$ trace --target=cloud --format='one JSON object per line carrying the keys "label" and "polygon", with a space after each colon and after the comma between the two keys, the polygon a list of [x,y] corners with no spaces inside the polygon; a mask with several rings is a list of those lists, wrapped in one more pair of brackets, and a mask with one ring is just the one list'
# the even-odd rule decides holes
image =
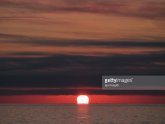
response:
{"label": "cloud", "polygon": [[136,40],[132,41],[127,40],[123,41],[118,41],[98,40],[67,40],[57,39],[47,38],[33,37],[20,35],[6,34],[2,34],[2,33],[0,34],[1,38],[5,38],[2,40],[0,40],[0,43],[4,42],[7,43],[13,43],[17,44],[17,43],[21,44],[25,44],[41,46],[84,46],[82,47],[89,46],[98,46],[103,47],[101,46],[108,47],[128,47],[126,48],[135,47],[155,48],[164,48],[165,46],[165,42],[163,41],[142,41]]}
{"label": "cloud", "polygon": [[94,94],[99,95],[165,95],[165,91],[163,90],[103,90],[95,88],[89,89],[91,88],[85,87],[81,89],[73,88],[71,89],[67,88],[57,89],[53,89],[47,88],[43,89],[35,88],[37,89],[31,88],[27,89],[29,90],[22,88],[21,88],[18,89],[18,87],[16,91],[15,88],[1,88],[0,92],[0,96],[7,95],[11,95],[9,96],[16,95],[76,95],[80,93],[90,94],[90,95]]}
{"label": "cloud", "polygon": [[1,58],[0,65],[1,70],[0,71],[0,86],[2,87],[9,86],[14,87],[12,86],[19,87],[76,87],[82,86],[91,87],[101,87],[101,79],[102,75],[161,75],[165,73],[164,62],[165,64],[164,53],[149,53],[151,54],[128,55],[103,56],[91,56],[61,55],[57,55],[38,58],[11,58],[9,57]]}
{"label": "cloud", "polygon": [[[136,75],[141,74],[154,74],[156,75],[165,73],[164,64],[165,66],[164,51],[165,45],[163,33],[164,29],[163,25],[165,4],[163,0],[141,0],[137,1],[127,0],[123,1],[119,0],[48,0],[30,0],[26,1],[18,0],[1,0],[0,15],[1,22],[0,27],[0,87],[51,87],[62,88],[71,86],[76,87],[82,86],[87,87],[101,87],[101,76],[104,75],[117,74],[121,75],[134,74]],[[66,91],[63,93],[71,93],[71,91]],[[56,91],[49,91],[56,94]],[[98,94],[103,92],[101,91],[97,91]],[[63,92],[57,91],[57,94]],[[97,93],[94,90],[93,93]]]}
{"label": "cloud", "polygon": [[164,2],[160,0],[156,1],[157,0],[147,1],[149,0],[137,1],[127,0],[123,1],[119,0],[116,1],[112,0],[113,1],[105,0],[102,1],[98,0],[83,0],[85,1],[79,0],[60,0],[62,1],[56,0],[50,0],[46,1],[40,0],[33,1],[31,0],[27,1],[17,0],[5,0],[1,1],[1,3],[2,5],[7,7],[10,8],[14,8],[18,10],[22,10],[32,12],[59,12],[84,12],[95,13],[110,14],[114,14],[122,16],[142,17],[143,18],[164,18],[164,14],[165,4]]}

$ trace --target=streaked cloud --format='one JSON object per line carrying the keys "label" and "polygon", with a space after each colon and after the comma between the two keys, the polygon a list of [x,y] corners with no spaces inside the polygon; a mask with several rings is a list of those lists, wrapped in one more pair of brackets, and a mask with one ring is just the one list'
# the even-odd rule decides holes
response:
{"label": "streaked cloud", "polygon": [[164,58],[164,52],[157,53],[144,54],[130,55],[124,55],[102,56],[98,56],[64,55],[57,55],[37,58],[31,57],[26,58],[18,57],[17,58],[7,57],[1,58],[0,65],[1,70],[0,71],[1,78],[0,79],[1,84],[0,85],[2,87],[10,86],[31,87],[70,87],[82,86],[95,87],[99,87],[101,84],[101,75],[129,75],[127,74],[135,75],[151,75],[155,74],[156,75],[160,75],[165,73],[164,65],[158,63],[164,63],[165,59]]}
{"label": "streaked cloud", "polygon": [[1,38],[0,43],[4,43],[21,44],[31,45],[40,46],[96,46],[113,47],[136,47],[157,48],[164,48],[165,46],[165,42],[163,41],[159,41],[159,40],[155,42],[151,40],[151,41],[146,40],[146,41],[139,40],[129,41],[123,41],[117,40],[119,41],[113,40],[115,41],[101,40],[74,40],[56,39],[35,37],[31,37],[19,35],[5,34],[0,34]]}
{"label": "streaked cloud", "polygon": [[40,0],[33,1],[11,0],[1,0],[0,15],[1,20],[0,29],[0,33],[21,35],[42,37],[64,39],[90,39],[123,40],[127,39],[132,40],[137,39],[148,40],[164,40],[165,38],[163,31],[165,30],[164,25],[164,9],[165,3],[161,0],[156,1],[156,0],[149,1],[149,0],[134,1],[128,0],[123,1],[117,0],[110,1],[106,0],[101,1],[97,0],[88,1],[88,0],[83,1],[79,0],[50,0],[46,1]]}
{"label": "streaked cloud", "polygon": [[164,56],[165,50],[165,37],[164,33],[165,29],[164,24],[164,16],[165,2],[162,0],[141,0],[137,1],[133,0],[65,0],[30,0],[26,1],[18,0],[0,0],[0,15],[0,87],[5,87],[9,86],[14,87],[39,87],[50,87],[50,86],[58,88],[63,87],[75,87],[79,86],[90,87],[100,87],[100,80],[102,75],[119,74],[165,74],[164,68],[165,62]]}
{"label": "streaked cloud", "polygon": [[162,17],[163,17],[165,8],[164,6],[165,2],[164,2],[161,0],[155,1],[157,0],[150,0],[152,1],[146,0],[142,0],[138,1],[132,0],[123,0],[125,1],[117,0],[110,0],[112,1],[106,0],[60,0],[46,0],[48,1],[38,0],[33,1],[31,0],[27,1],[17,0],[4,0],[0,2],[3,3],[1,4],[9,8],[11,7],[18,9],[27,10],[31,12],[31,11],[35,11],[54,12],[60,11],[79,12],[83,12],[100,13],[107,14],[107,13],[120,15],[127,16],[135,16],[147,18]]}

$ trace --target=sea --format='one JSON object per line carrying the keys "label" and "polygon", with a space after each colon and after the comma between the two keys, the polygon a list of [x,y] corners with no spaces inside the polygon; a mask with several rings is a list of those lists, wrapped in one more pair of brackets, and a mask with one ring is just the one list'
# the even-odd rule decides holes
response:
{"label": "sea", "polygon": [[0,124],[165,124],[165,105],[163,104],[90,104],[86,105],[68,104],[0,104]]}

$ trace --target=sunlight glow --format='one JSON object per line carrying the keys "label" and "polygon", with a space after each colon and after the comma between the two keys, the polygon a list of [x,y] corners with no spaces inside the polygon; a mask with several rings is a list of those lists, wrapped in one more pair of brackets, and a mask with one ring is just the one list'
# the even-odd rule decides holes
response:
{"label": "sunlight glow", "polygon": [[89,97],[86,95],[79,95],[77,98],[77,104],[89,104]]}

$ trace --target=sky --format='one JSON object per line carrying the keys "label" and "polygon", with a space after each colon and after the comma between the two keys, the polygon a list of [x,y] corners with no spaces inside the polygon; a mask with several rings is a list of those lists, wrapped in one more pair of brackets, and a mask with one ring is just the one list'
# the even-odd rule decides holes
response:
{"label": "sky", "polygon": [[[1,94],[34,94],[38,93],[49,94],[75,94],[79,91],[92,93],[95,94],[109,94],[109,91],[102,91],[101,86],[102,85],[101,80],[103,75],[165,75],[165,23],[165,4],[164,0],[79,0],[8,0],[1,0],[0,3],[0,90]],[[165,89],[163,86],[157,88]],[[155,87],[151,84],[151,89]]]}

